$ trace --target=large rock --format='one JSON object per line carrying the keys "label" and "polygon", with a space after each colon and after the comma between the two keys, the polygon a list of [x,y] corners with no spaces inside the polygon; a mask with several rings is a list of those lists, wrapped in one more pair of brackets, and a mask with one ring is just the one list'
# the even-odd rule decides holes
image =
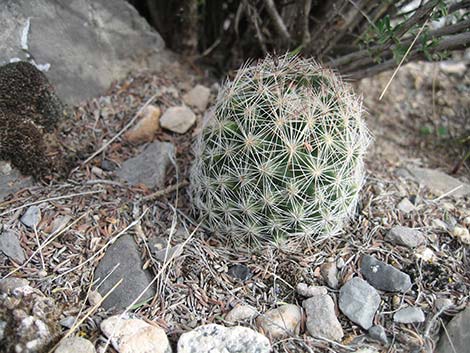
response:
{"label": "large rock", "polygon": [[381,299],[376,290],[365,281],[358,277],[354,277],[342,286],[339,293],[339,308],[350,320],[367,330],[372,326],[374,316],[380,304]]}
{"label": "large rock", "polygon": [[373,256],[367,255],[362,256],[361,269],[361,273],[372,286],[377,289],[392,292],[401,292],[403,293],[410,289],[412,284],[409,275],[399,270],[394,267],[376,259]]}
{"label": "large rock", "polygon": [[302,305],[304,308],[307,316],[306,325],[308,333],[314,337],[321,337],[336,341],[340,341],[343,337],[343,331],[341,325],[336,316],[334,303],[331,297],[327,295],[318,295],[303,301]]}
{"label": "large rock", "polygon": [[210,324],[201,326],[192,331],[182,334],[178,342],[178,353],[267,353],[271,352],[271,346],[269,340],[264,336],[251,329],[245,327],[237,326],[229,328],[215,324]]}
{"label": "large rock", "polygon": [[430,189],[433,193],[439,196],[443,194],[448,193],[456,188],[450,195],[457,197],[457,198],[465,196],[470,194],[470,185],[461,181],[442,172],[438,170],[416,167],[409,167],[408,170],[412,175],[420,184],[424,185]]}
{"label": "large rock", "polygon": [[167,168],[171,162],[171,159],[175,152],[174,146],[170,143],[157,141],[147,146],[139,155],[138,155],[125,161],[117,172],[116,174],[122,179],[127,181],[131,185],[143,184],[150,188],[156,187],[162,187],[164,184],[166,172]]}
{"label": "large rock", "polygon": [[464,310],[455,316],[446,326],[446,331],[443,330],[442,334],[437,346],[436,353],[463,353],[468,352],[468,348],[470,347],[470,306],[467,306]]}
{"label": "large rock", "polygon": [[114,348],[121,353],[171,353],[172,351],[169,341],[164,330],[155,324],[151,325],[140,319],[135,318],[121,317],[117,315],[104,320],[100,325],[101,330],[110,340]]}
{"label": "large rock", "polygon": [[90,97],[102,94],[114,80],[124,77],[129,70],[145,68],[158,70],[168,63],[170,54],[164,50],[164,43],[159,34],[152,30],[146,21],[139,15],[135,9],[124,0],[96,0],[91,2],[87,0],[71,0],[64,2],[53,0],[2,0],[0,8],[0,22],[2,26],[0,33],[0,65],[16,59],[27,60],[33,58],[36,64],[47,71],[47,75],[55,86],[60,97],[70,103],[77,103]]}
{"label": "large rock", "polygon": [[[152,277],[149,272],[142,269],[142,263],[140,253],[136,243],[130,235],[123,235],[112,244],[106,251],[105,255],[101,260],[96,269],[94,278],[103,280],[106,276],[107,278],[98,288],[99,293],[104,296],[121,278],[123,281],[107,298],[102,304],[104,308],[108,309],[112,308],[123,309],[132,303],[151,282]],[[141,302],[153,297],[155,293],[155,289],[151,286],[137,302]]]}

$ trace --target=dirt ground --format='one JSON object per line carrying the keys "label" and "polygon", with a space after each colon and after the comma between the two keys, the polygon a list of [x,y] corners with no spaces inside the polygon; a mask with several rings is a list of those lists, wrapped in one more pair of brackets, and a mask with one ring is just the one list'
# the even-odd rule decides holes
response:
{"label": "dirt ground", "polygon": [[[468,72],[463,76],[447,73],[434,63],[415,63],[402,68],[382,100],[377,99],[391,76],[390,72],[356,83],[356,90],[364,96],[367,123],[375,138],[367,159],[367,180],[362,192],[357,214],[335,238],[288,250],[267,246],[254,253],[244,249],[235,249],[197,226],[191,213],[185,183],[192,158],[190,145],[198,131],[197,125],[189,134],[181,135],[160,131],[155,139],[172,142],[176,147],[176,164],[168,171],[166,186],[183,185],[176,191],[164,191],[155,197],[146,187],[127,187],[114,177],[113,170],[126,159],[137,154],[145,145],[133,146],[118,138],[88,164],[80,163],[118,133],[152,95],[158,93],[155,104],[164,109],[181,102],[181,95],[197,83],[212,84],[200,79],[199,72],[176,69],[166,73],[135,73],[114,85],[104,97],[91,100],[75,108],[73,117],[60,130],[61,148],[75,156],[76,167],[66,179],[53,179],[49,185],[38,185],[21,191],[0,204],[0,223],[17,231],[29,260],[19,268],[5,258],[0,258],[0,275],[11,273],[30,280],[33,286],[60,303],[66,316],[87,317],[79,328],[80,334],[95,342],[105,341],[99,330],[99,322],[108,315],[102,309],[92,312],[87,296],[93,280],[93,271],[112,239],[133,222],[138,223],[129,230],[139,244],[145,264],[157,277],[157,293],[152,301],[138,306],[136,313],[164,327],[171,341],[175,342],[181,333],[206,323],[224,323],[223,317],[237,302],[249,303],[261,313],[281,303],[300,304],[301,300],[295,290],[296,283],[323,284],[318,267],[328,259],[343,258],[345,265],[340,271],[341,284],[358,273],[358,261],[363,254],[373,254],[412,276],[413,290],[403,295],[384,293],[375,322],[384,326],[391,341],[388,347],[369,341],[365,332],[337,312],[346,336],[341,344],[314,339],[305,334],[274,343],[275,352],[350,352],[365,346],[374,346],[381,352],[418,352],[434,346],[442,322],[446,322],[468,302],[470,283],[468,249],[447,231],[437,226],[435,220],[450,223],[459,223],[470,214],[470,199],[438,198],[416,183],[400,176],[399,168],[412,164],[441,169],[464,180],[470,181],[470,163],[462,160],[470,148],[470,141],[463,140],[470,130],[470,77]],[[427,234],[432,257],[426,258],[424,249],[409,249],[384,242],[385,233],[394,225],[403,225],[421,229]],[[166,265],[153,258],[148,246],[149,238],[170,235],[172,244],[184,243],[183,253]],[[427,322],[415,325],[397,325],[391,317],[402,302],[418,306],[426,312]],[[20,225],[19,217],[30,204],[38,204],[43,216],[36,236]],[[228,268],[235,264],[245,264],[253,274],[246,282],[228,276]],[[448,297],[455,304],[438,318],[430,319],[436,311],[435,300]],[[416,210],[406,215],[396,205],[405,197],[415,200]],[[64,230],[53,238],[49,237],[58,220],[64,221]],[[47,244],[38,252],[38,244]]]}

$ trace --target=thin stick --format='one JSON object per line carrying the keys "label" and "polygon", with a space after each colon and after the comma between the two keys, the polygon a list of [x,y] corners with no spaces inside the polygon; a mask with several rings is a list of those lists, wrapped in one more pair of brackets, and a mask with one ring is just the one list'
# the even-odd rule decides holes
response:
{"label": "thin stick", "polygon": [[45,270],[45,266],[44,259],[41,249],[40,245],[41,246],[39,238],[37,228],[35,223],[33,228],[35,236],[36,242],[38,246],[40,257],[41,261],[42,269]]}
{"label": "thin stick", "polygon": [[0,213],[0,216],[2,216],[16,211],[30,206],[40,204],[45,202],[54,201],[70,198],[78,196],[84,196],[84,195],[100,193],[107,191],[103,189],[95,191],[90,191],[79,193],[50,198],[37,201],[29,203],[23,205],[6,211],[2,213]]}
{"label": "thin stick", "polygon": [[144,197],[143,196],[143,200],[149,200],[165,195],[174,191],[176,191],[180,188],[185,186],[189,184],[190,183],[186,180],[183,181],[178,183],[174,185],[171,185],[164,189],[160,190],[159,190],[151,194]]}
{"label": "thin stick", "polygon": [[395,70],[392,76],[378,99],[381,101],[384,95],[403,63],[406,58],[414,45],[418,38],[421,34],[427,24],[429,19],[427,19],[423,24],[409,47],[400,62],[398,66]]}
{"label": "thin stick", "polygon": [[145,103],[137,112],[131,120],[123,128],[100,148],[89,157],[81,164],[85,165],[103,151],[113,142],[119,137],[129,128],[130,128],[143,111],[160,93],[155,93],[152,97],[148,99]]}

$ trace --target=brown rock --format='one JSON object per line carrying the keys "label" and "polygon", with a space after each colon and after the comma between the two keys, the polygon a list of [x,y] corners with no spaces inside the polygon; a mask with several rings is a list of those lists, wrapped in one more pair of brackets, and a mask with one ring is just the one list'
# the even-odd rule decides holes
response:
{"label": "brown rock", "polygon": [[161,113],[161,109],[153,105],[149,105],[144,109],[142,113],[142,117],[134,127],[126,133],[124,137],[128,141],[132,143],[140,143],[149,142],[153,140],[157,131],[159,130],[159,124]]}
{"label": "brown rock", "polygon": [[300,307],[292,304],[285,304],[275,309],[269,310],[264,314],[259,316],[256,320],[257,325],[259,328],[265,335],[274,339],[278,338],[287,337],[293,334],[299,334],[300,330],[300,325],[302,318],[302,312]]}

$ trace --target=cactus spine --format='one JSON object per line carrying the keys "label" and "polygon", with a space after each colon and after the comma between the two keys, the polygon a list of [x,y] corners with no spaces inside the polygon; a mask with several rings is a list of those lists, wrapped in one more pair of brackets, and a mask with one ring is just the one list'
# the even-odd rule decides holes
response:
{"label": "cactus spine", "polygon": [[214,107],[204,120],[202,133],[198,138],[195,149],[195,160],[191,173],[191,190],[193,206],[210,229],[229,236],[234,240],[253,244],[265,241],[296,240],[315,239],[332,235],[340,230],[343,222],[354,210],[364,176],[363,157],[370,140],[370,135],[361,117],[362,109],[361,101],[351,91],[331,70],[323,68],[313,61],[286,56],[275,60],[269,57],[255,65],[242,67],[233,80],[225,83],[219,93]]}

